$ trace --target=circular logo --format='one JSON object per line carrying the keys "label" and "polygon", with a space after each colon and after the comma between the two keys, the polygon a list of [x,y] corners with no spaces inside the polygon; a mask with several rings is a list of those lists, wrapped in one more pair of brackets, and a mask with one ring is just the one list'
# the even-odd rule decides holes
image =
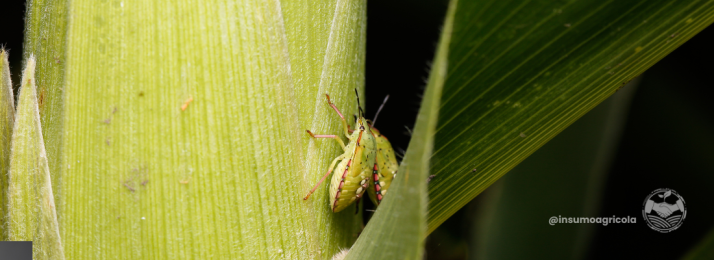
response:
{"label": "circular logo", "polygon": [[686,206],[683,198],[674,190],[666,188],[660,188],[649,194],[645,199],[642,212],[644,219],[649,227],[656,231],[663,233],[667,233],[677,229],[681,226],[686,216]]}

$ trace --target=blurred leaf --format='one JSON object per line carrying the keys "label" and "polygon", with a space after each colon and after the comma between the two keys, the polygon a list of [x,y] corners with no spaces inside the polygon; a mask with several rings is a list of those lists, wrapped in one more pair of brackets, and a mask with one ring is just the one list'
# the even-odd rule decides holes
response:
{"label": "blurred leaf", "polygon": [[714,259],[714,229],[712,229],[703,237],[701,241],[690,250],[682,259],[685,260],[695,260]]}
{"label": "blurred leaf", "polygon": [[433,149],[433,135],[437,122],[438,110],[442,90],[447,70],[448,48],[452,33],[453,16],[458,0],[453,0],[449,7],[436,56],[430,75],[425,93],[408,150],[399,168],[398,174],[390,188],[389,193],[382,202],[355,244],[350,251],[346,259],[422,259],[424,251],[424,240],[426,236],[426,213],[428,197],[426,189],[430,163],[429,162]]}
{"label": "blurred leaf", "polygon": [[8,196],[8,239],[12,241],[33,241],[33,259],[64,259],[63,245],[60,237],[48,163],[42,135],[35,83],[35,62],[34,57],[30,56],[23,74],[18,102],[17,114],[12,139],[12,150],[10,156],[10,162]]}
{"label": "blurred leaf", "polygon": [[[471,247],[479,259],[518,259],[539,257],[545,259],[582,259],[589,247],[595,225],[586,225],[562,224],[547,225],[546,221],[555,215],[564,217],[599,216],[598,212],[605,179],[617,150],[617,145],[625,122],[630,101],[639,80],[634,80],[623,89],[612,96],[582,117],[522,162],[482,194],[486,200],[485,205],[492,206],[476,208],[479,219],[471,233],[475,236]],[[544,189],[549,191],[536,196],[532,195]]]}
{"label": "blurred leaf", "polygon": [[8,176],[7,173],[9,169],[9,158],[11,147],[11,139],[15,113],[14,100],[9,68],[8,57],[8,53],[5,49],[0,49],[0,241],[7,241],[7,223],[6,219],[7,211],[7,199],[6,201],[8,183],[7,180]]}
{"label": "blurred leaf", "polygon": [[455,11],[453,34],[449,51],[448,75],[444,86],[431,166],[431,173],[437,176],[429,185],[430,196],[428,225],[430,233],[456,211],[553,137],[629,81],[714,21],[714,1],[558,1],[536,2],[483,0],[459,2]]}

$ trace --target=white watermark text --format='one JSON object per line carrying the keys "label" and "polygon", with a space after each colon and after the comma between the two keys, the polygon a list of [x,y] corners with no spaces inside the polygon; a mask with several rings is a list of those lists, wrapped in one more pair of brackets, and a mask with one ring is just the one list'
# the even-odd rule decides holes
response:
{"label": "white watermark text", "polygon": [[623,224],[636,223],[636,218],[628,216],[624,217],[617,217],[613,215],[612,217],[563,217],[559,215],[550,217],[549,222],[550,225],[561,224],[600,224],[606,226],[613,223],[616,224]]}

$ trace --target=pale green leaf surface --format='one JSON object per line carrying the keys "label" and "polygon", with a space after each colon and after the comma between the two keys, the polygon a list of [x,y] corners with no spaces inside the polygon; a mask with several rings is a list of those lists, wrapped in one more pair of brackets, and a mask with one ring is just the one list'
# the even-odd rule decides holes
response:
{"label": "pale green leaf surface", "polygon": [[660,59],[714,21],[714,1],[573,1],[569,2],[497,1],[460,1],[455,13],[453,35],[449,51],[449,70],[444,87],[430,172],[436,176],[429,186],[430,198],[428,224],[430,232],[496,180],[577,119]]}
{"label": "pale green leaf surface", "polygon": [[302,198],[340,149],[331,139],[310,141],[304,130],[340,134],[341,124],[323,98],[327,92],[346,115],[356,112],[353,89],[364,92],[365,1],[346,1],[315,3],[330,9],[305,14],[305,7],[270,1],[256,3],[251,1],[177,1],[155,2],[36,1],[29,5],[26,46],[38,52],[40,61],[53,61],[38,66],[38,81],[48,98],[40,113],[56,136],[47,142],[51,169],[56,169],[59,220],[68,258],[266,258],[311,259],[327,256],[355,240],[359,230],[359,215],[330,213],[324,186],[313,196],[314,200],[305,202]]}
{"label": "pale green leaf surface", "polygon": [[318,108],[324,103],[324,94],[316,87],[320,85],[327,47],[330,40],[333,19],[337,18],[335,9],[339,0],[281,0],[282,10],[289,50],[294,84],[298,101],[300,105],[299,117],[301,127],[311,127],[315,114],[319,112]]}
{"label": "pale green leaf surface", "polygon": [[422,259],[424,251],[424,241],[427,235],[426,214],[428,196],[426,188],[433,145],[434,131],[437,124],[441,94],[447,70],[449,52],[448,48],[452,34],[453,14],[459,1],[451,1],[442,33],[440,42],[414,129],[414,133],[403,161],[398,169],[399,174],[391,186],[388,194],[382,202],[355,244],[350,250],[346,259]]}
{"label": "pale green leaf surface", "polygon": [[227,1],[194,2],[190,1],[129,1],[115,2],[73,1],[68,7],[69,27],[67,31],[65,79],[63,85],[64,119],[61,161],[61,233],[66,242],[68,258],[172,259],[181,258],[309,258],[318,246],[310,245],[308,224],[299,196],[301,190],[294,180],[300,178],[300,136],[296,130],[298,122],[287,49],[279,2]]}
{"label": "pale green leaf surface", "polygon": [[8,185],[8,180],[9,160],[11,145],[11,140],[15,114],[14,99],[10,75],[8,59],[8,52],[3,49],[0,52],[0,241],[7,240],[7,229],[6,224],[7,206],[6,193]]}
{"label": "pale green leaf surface", "polygon": [[64,259],[64,253],[59,231],[48,163],[42,135],[35,83],[35,59],[31,55],[23,72],[15,124],[13,129],[9,176],[7,215],[8,225],[8,240],[15,241],[33,241],[33,259]]}

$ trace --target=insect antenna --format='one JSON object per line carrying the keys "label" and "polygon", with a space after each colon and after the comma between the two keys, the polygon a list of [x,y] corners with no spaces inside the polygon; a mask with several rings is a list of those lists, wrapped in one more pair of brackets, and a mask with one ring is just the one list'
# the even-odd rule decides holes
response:
{"label": "insect antenna", "polygon": [[378,116],[386,103],[389,98],[389,95],[386,95],[384,100],[383,101],[383,102],[378,109],[372,121],[372,124],[370,125],[374,126],[376,123]]}
{"label": "insect antenna", "polygon": [[399,148],[397,148],[397,150],[395,154],[395,155],[401,159],[403,159],[403,158],[406,153],[407,152],[403,149]]}
{"label": "insect antenna", "polygon": [[357,98],[359,111],[359,116],[362,117],[364,116],[364,111],[362,109],[360,104],[361,104],[359,97],[359,95],[357,90],[355,87],[355,93]]}
{"label": "insect antenna", "polygon": [[404,126],[406,130],[408,135],[411,136],[412,136],[412,130],[410,128],[405,125],[406,126]]}

